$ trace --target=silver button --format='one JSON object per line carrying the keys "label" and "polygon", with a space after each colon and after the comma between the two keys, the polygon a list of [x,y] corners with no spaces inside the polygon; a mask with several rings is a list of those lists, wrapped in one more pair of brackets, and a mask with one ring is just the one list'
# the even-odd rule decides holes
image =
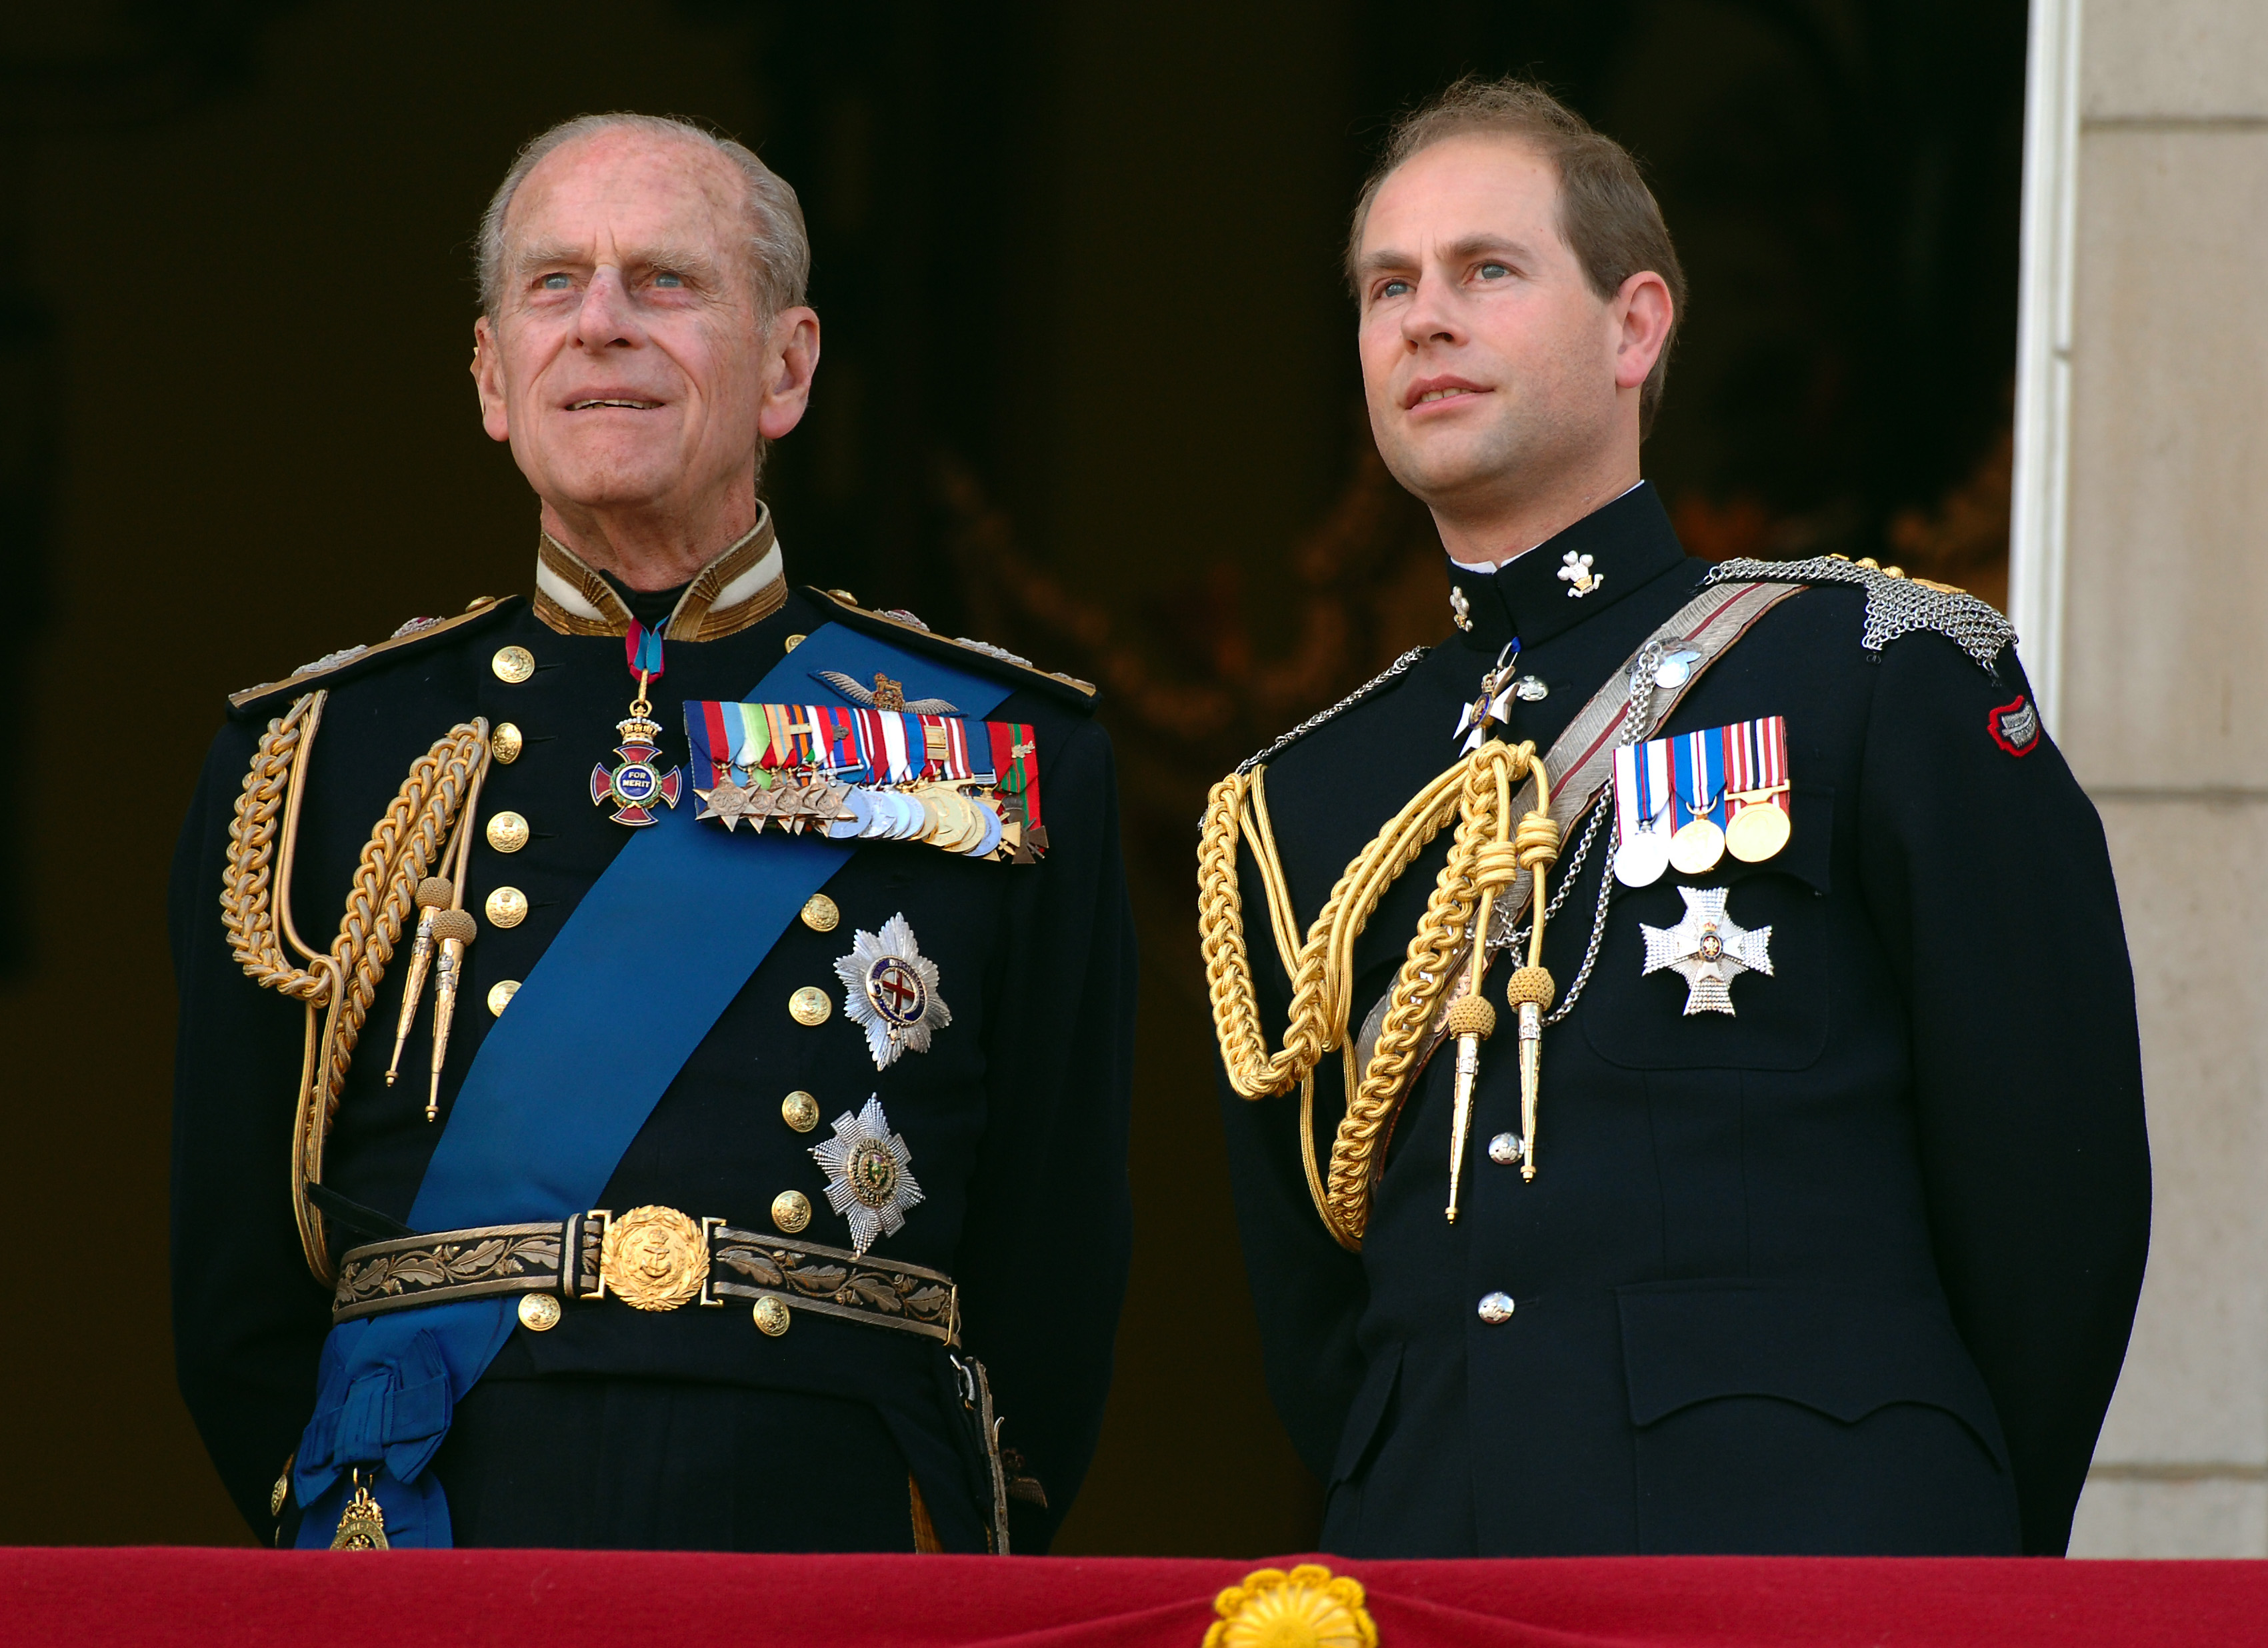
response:
{"label": "silver button", "polygon": [[1549,696],[1549,686],[1543,681],[1534,675],[1522,675],[1513,682],[1513,692],[1516,698],[1524,703],[1540,702]]}
{"label": "silver button", "polygon": [[1513,1133],[1503,1132],[1493,1137],[1489,1143],[1488,1152],[1491,1159],[1497,1164],[1509,1166],[1516,1164],[1520,1159],[1520,1141]]}
{"label": "silver button", "polygon": [[1478,1314],[1484,1322],[1492,1325],[1509,1320],[1514,1312],[1514,1302],[1509,1295],[1501,1291],[1492,1291],[1484,1296],[1478,1304]]}

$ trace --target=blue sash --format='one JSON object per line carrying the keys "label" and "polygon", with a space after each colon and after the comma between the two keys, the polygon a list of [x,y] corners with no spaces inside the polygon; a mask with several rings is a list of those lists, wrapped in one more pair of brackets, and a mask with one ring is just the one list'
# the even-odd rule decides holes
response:
{"label": "blue sash", "polygon": [[[769,833],[752,839],[697,826],[688,812],[635,833],[578,904],[486,1037],[463,1082],[408,1218],[423,1231],[563,1219],[593,1207],[659,1099],[807,901],[850,857],[856,843]],[[426,1468],[446,1435],[455,1404],[479,1379],[516,1325],[516,1299],[504,1297],[415,1308],[334,1326],[321,1352],[317,1402],[293,1468],[303,1549],[328,1546],[358,1468],[384,1512],[389,1543],[405,1548],[452,1545],[446,1495]],[[904,682],[909,696],[945,696],[964,715],[982,717],[1007,696],[1007,687],[830,622],[810,636],[747,693],[748,699],[809,703],[819,689],[811,672],[828,667],[863,681],[883,671]]]}

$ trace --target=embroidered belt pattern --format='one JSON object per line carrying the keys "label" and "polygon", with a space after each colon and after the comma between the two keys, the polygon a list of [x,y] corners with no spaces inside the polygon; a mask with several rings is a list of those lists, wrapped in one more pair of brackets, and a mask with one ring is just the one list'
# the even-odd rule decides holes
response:
{"label": "embroidered belt pattern", "polygon": [[717,1231],[712,1252],[713,1264],[747,1279],[712,1279],[711,1289],[714,1294],[740,1297],[777,1297],[806,1309],[869,1321],[879,1315],[895,1326],[956,1343],[955,1289],[949,1276],[923,1268],[884,1263],[852,1253],[728,1227]]}
{"label": "embroidered belt pattern", "polygon": [[[957,1290],[950,1276],[932,1269],[864,1256],[849,1250],[736,1228],[718,1218],[691,1220],[672,1210],[639,1210],[618,1217],[601,1209],[561,1222],[490,1226],[423,1234],[357,1247],[342,1256],[331,1312],[335,1323],[424,1306],[506,1294],[549,1294],[569,1302],[594,1303],[610,1296],[636,1308],[666,1310],[686,1302],[719,1307],[729,1299],[778,1300],[798,1308],[958,1344]],[[641,1213],[674,1228],[681,1222],[707,1263],[653,1244],[651,1254],[635,1254],[622,1239]],[[683,1270],[691,1286],[673,1286],[674,1275],[643,1294],[623,1284],[637,1278],[640,1259]],[[574,1258],[563,1276],[562,1254]]]}

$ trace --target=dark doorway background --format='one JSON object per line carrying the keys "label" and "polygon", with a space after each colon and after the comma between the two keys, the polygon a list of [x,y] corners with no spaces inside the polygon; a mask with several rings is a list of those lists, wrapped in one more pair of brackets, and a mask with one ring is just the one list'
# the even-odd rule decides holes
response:
{"label": "dark doorway background", "polygon": [[534,510],[508,456],[479,436],[468,384],[470,229],[517,143],[558,117],[611,107],[693,114],[753,142],[801,191],[812,222],[826,351],[811,415],[769,477],[792,571],[1101,681],[1122,761],[1145,967],[1135,1152],[1138,1256],[1102,1449],[1060,1550],[1244,1555],[1311,1545],[1318,1497],[1269,1411],[1226,1196],[1190,897],[1193,824],[1206,782],[1261,741],[1446,625],[1440,559],[1424,514],[1381,473],[1363,428],[1337,261],[1346,205],[1390,114],[1462,72],[1533,71],[1642,155],[1688,262],[1693,303],[1648,467],[1697,553],[1873,555],[2004,598],[2023,0],[1434,0],[1420,16],[1350,4],[792,7],[755,0],[563,0],[540,15],[481,5],[109,2],[0,23],[0,570],[13,611],[0,681],[20,715],[14,805],[0,811],[0,999],[15,1247],[0,1408],[14,1416],[0,1541],[242,1541],[173,1389],[164,1273],[172,997],[160,909],[174,830],[225,691],[528,579]]}

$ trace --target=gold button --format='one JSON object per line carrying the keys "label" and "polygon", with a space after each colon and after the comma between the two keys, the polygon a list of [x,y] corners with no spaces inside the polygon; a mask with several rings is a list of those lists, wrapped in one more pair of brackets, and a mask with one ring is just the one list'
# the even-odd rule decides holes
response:
{"label": "gold button", "polygon": [[785,1233],[792,1234],[802,1231],[809,1223],[812,1212],[811,1203],[801,1193],[789,1189],[777,1196],[771,1205],[771,1217],[776,1225]]}
{"label": "gold button", "polygon": [[501,764],[511,764],[518,759],[524,747],[523,734],[515,723],[504,722],[497,725],[492,731],[490,737],[490,750],[495,760]]}
{"label": "gold button", "polygon": [[490,924],[497,929],[510,929],[521,923],[527,915],[529,907],[525,894],[516,887],[504,886],[492,890],[484,902],[485,914]]}
{"label": "gold button", "polygon": [[757,1300],[753,1308],[753,1319],[757,1328],[768,1336],[777,1337],[787,1332],[791,1323],[791,1314],[786,1306],[777,1299],[768,1297]]}
{"label": "gold button", "polygon": [[786,1124],[798,1132],[807,1133],[815,1128],[821,1117],[820,1108],[814,1096],[804,1091],[799,1090],[787,1094],[781,1103],[782,1116]]}
{"label": "gold button", "polygon": [[504,979],[493,985],[487,994],[486,1002],[492,1016],[500,1016],[520,987],[520,981]]}
{"label": "gold button", "polygon": [[495,603],[496,598],[485,595],[475,597],[468,605],[465,610],[469,613]]}
{"label": "gold button", "polygon": [[508,684],[519,684],[529,679],[535,667],[534,657],[528,650],[515,644],[498,649],[491,658],[492,673],[501,681]]}
{"label": "gold button", "polygon": [[816,987],[805,987],[795,991],[790,998],[789,1012],[799,1023],[807,1026],[815,1026],[825,1022],[831,1013],[833,1007],[831,997],[823,990]]}
{"label": "gold button", "polygon": [[807,637],[801,634],[792,634],[785,638],[784,651],[792,651],[800,645]]}
{"label": "gold button", "polygon": [[828,932],[836,929],[840,921],[840,912],[835,902],[824,894],[814,894],[805,904],[800,913],[800,919],[807,928],[819,932]]}
{"label": "gold button", "polygon": [[828,590],[827,593],[854,607],[858,606],[857,597],[847,590],[838,588]]}
{"label": "gold button", "polygon": [[561,1319],[561,1307],[556,1297],[547,1293],[530,1293],[522,1295],[516,1309],[521,1323],[532,1331],[545,1332],[556,1326]]}
{"label": "gold button", "polygon": [[526,844],[530,833],[526,820],[514,811],[501,811],[491,816],[486,827],[486,840],[491,848],[501,853],[515,853]]}

